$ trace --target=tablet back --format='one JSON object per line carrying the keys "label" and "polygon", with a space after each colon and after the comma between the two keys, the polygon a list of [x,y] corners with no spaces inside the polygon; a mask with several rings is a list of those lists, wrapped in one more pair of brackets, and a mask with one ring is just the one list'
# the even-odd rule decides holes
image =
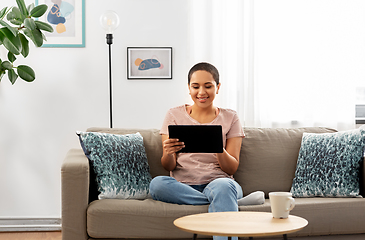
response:
{"label": "tablet back", "polygon": [[184,142],[185,146],[180,152],[187,153],[223,153],[223,148],[222,125],[169,125],[169,138],[176,138],[180,140],[178,141]]}

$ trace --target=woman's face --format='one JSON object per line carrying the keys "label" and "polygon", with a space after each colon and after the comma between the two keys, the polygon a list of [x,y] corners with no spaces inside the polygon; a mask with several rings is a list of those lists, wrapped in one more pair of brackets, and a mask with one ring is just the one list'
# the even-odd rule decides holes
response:
{"label": "woman's face", "polygon": [[190,94],[192,99],[197,106],[204,108],[212,105],[215,98],[215,96],[218,92],[220,85],[219,83],[217,87],[217,85],[211,73],[210,73],[206,71],[201,70],[194,72],[191,77],[189,87]]}

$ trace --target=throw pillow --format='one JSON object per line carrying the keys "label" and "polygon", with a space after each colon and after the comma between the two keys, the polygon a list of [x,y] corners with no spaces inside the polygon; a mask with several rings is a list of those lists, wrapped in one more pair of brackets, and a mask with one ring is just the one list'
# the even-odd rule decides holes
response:
{"label": "throw pillow", "polygon": [[304,133],[298,158],[296,170],[291,189],[291,193],[296,197],[355,197],[359,196],[359,176],[360,164],[363,158],[365,143],[365,129],[358,129],[356,130],[346,131],[334,133],[326,133],[322,134]]}
{"label": "throw pillow", "polygon": [[79,139],[84,152],[90,161],[96,175],[96,180],[100,194],[99,199],[111,198],[128,199],[144,199],[148,197],[151,178],[150,172],[142,137],[140,133],[123,135],[91,132],[78,132]]}

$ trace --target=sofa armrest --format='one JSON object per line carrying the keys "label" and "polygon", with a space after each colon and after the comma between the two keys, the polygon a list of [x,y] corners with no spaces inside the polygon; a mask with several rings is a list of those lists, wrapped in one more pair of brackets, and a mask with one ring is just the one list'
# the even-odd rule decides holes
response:
{"label": "sofa armrest", "polygon": [[62,209],[62,240],[87,240],[88,238],[86,222],[86,211],[88,206],[89,190],[89,165],[88,160],[81,149],[71,149],[67,154],[62,164],[61,171]]}

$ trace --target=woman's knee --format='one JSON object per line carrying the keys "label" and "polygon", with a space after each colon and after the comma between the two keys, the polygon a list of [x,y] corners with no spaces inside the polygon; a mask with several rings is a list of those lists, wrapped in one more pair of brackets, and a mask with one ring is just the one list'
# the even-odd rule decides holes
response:
{"label": "woman's knee", "polygon": [[238,183],[234,180],[230,178],[218,178],[211,182],[211,186],[210,187],[215,189],[216,194],[221,194],[225,195],[228,194],[232,194],[238,197],[241,195],[242,195],[242,190]]}
{"label": "woman's knee", "polygon": [[172,179],[168,176],[157,176],[151,180],[150,185],[150,191],[151,195],[153,195],[157,193],[164,188],[166,182]]}

